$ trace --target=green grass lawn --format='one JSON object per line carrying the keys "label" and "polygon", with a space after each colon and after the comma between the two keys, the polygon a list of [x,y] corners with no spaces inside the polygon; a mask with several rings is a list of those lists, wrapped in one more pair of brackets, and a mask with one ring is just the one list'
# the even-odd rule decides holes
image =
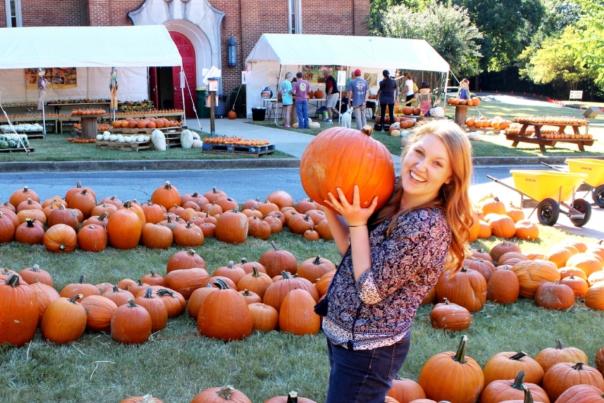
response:
{"label": "green grass lawn", "polygon": [[[264,334],[256,333],[244,341],[227,343],[197,336],[195,323],[186,314],[169,322],[167,328],[154,334],[150,341],[140,346],[124,346],[115,342],[106,333],[88,333],[75,343],[63,347],[47,343],[38,334],[33,342],[21,348],[0,346],[0,399],[3,403],[31,401],[92,402],[118,402],[123,396],[151,393],[167,402],[188,402],[198,391],[207,387],[231,384],[243,391],[255,402],[295,389],[303,395],[323,402],[327,386],[328,365],[324,335],[300,337],[278,332]],[[560,339],[587,352],[593,366],[593,355],[602,345],[602,330],[604,326],[604,313],[588,309],[580,302],[567,312],[555,312],[536,307],[531,300],[521,300],[509,307],[488,303],[483,310],[474,315],[474,323],[466,333],[469,337],[468,354],[484,365],[490,356],[499,351],[525,351],[532,355]],[[164,273],[167,259],[177,248],[159,251],[142,248],[126,251],[110,249],[96,255],[80,251],[65,255],[49,254],[40,246],[31,247],[12,243],[0,245],[0,266],[16,269],[37,263],[53,274],[58,289],[84,275],[89,282],[114,282],[126,277],[137,278],[151,270]],[[413,328],[412,349],[399,376],[416,379],[423,363],[433,354],[455,348],[461,334],[432,329],[429,320],[430,307],[421,307]],[[244,257],[255,261],[269,246],[268,242],[252,239],[241,245],[227,245],[210,238],[198,251],[205,259],[210,272],[229,261]],[[287,231],[272,237],[280,247],[290,250],[301,260],[319,254],[337,262],[338,256],[333,242],[309,242]],[[543,242],[523,242],[521,246],[525,252],[544,251],[554,244],[576,238],[553,228],[541,227]],[[474,246],[488,248],[499,240],[492,237]]]}
{"label": "green grass lawn", "polygon": [[[46,139],[30,140],[30,146],[36,150],[28,155],[24,152],[0,153],[0,162],[15,161],[70,161],[93,160],[147,160],[210,159],[257,158],[253,156],[247,156],[240,154],[215,154],[205,153],[198,149],[169,148],[164,152],[155,150],[125,151],[101,148],[97,148],[95,144],[70,144],[66,139],[74,135],[67,135],[49,134]],[[277,151],[266,157],[273,158],[290,158],[288,154]]]}

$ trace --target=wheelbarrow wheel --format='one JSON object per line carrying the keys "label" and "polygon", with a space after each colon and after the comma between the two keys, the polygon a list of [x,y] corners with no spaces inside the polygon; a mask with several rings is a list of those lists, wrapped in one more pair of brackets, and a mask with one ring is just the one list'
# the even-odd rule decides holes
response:
{"label": "wheelbarrow wheel", "polygon": [[559,204],[554,200],[550,198],[546,198],[539,203],[537,207],[537,213],[539,222],[544,225],[553,226],[557,221],[559,216],[560,210]]}
{"label": "wheelbarrow wheel", "polygon": [[604,208],[604,185],[601,185],[592,190],[592,197],[594,202],[598,207],[603,208]]}
{"label": "wheelbarrow wheel", "polygon": [[591,216],[591,207],[590,203],[583,199],[579,198],[574,200],[572,204],[572,207],[584,215],[583,218],[574,218],[569,212],[569,217],[574,226],[581,227],[586,224],[589,220]]}

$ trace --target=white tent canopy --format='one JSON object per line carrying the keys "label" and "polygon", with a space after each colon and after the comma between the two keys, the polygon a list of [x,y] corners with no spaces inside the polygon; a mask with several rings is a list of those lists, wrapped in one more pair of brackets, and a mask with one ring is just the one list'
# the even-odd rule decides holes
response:
{"label": "white tent canopy", "polygon": [[449,64],[424,40],[358,36],[275,34],[263,34],[246,59],[247,63],[275,61],[282,65],[329,65],[352,66],[381,69],[387,66],[394,66],[402,69],[432,71],[445,73],[449,71]]}
{"label": "white tent canopy", "polygon": [[177,48],[164,25],[145,25],[143,26],[81,27],[38,27],[4,28],[0,29],[0,69],[42,68],[49,67],[132,67],[163,66],[182,66],[182,60]]}
{"label": "white tent canopy", "polygon": [[287,34],[263,34],[246,59],[248,73],[246,79],[247,115],[251,115],[251,108],[263,106],[263,101],[260,95],[263,88],[268,87],[276,94],[278,83],[285,73],[300,71],[301,66],[344,66],[348,68],[360,68],[365,72],[373,73],[380,77],[382,69],[388,69],[393,72],[397,69],[430,72],[440,76],[444,86],[449,70],[449,64],[424,40],[358,36]]}

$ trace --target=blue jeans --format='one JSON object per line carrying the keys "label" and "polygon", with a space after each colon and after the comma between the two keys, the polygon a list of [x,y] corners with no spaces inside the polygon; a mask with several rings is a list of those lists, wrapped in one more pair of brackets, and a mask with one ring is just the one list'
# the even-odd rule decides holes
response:
{"label": "blue jeans", "polygon": [[409,350],[411,335],[410,331],[401,341],[393,345],[369,350],[350,350],[343,347],[334,345],[327,341],[331,369],[329,379],[329,385],[326,403],[383,403],[386,395],[403,363]]}
{"label": "blue jeans", "polygon": [[296,101],[296,111],[298,122],[298,127],[301,128],[308,128],[308,105],[307,101]]}

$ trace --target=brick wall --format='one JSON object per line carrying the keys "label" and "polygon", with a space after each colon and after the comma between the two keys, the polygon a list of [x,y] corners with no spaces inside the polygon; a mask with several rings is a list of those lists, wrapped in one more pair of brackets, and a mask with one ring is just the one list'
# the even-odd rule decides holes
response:
{"label": "brick wall", "polygon": [[0,27],[6,27],[6,17],[5,2],[1,2],[0,0]]}
{"label": "brick wall", "polygon": [[62,0],[59,8],[56,1],[50,0],[21,0],[22,12],[23,26],[77,26],[88,25],[87,2],[80,0]]}
{"label": "brick wall", "polygon": [[[245,67],[244,61],[247,54],[243,51],[241,29],[242,20],[241,19],[240,4],[250,0],[210,0],[211,5],[226,14],[223,19],[221,40],[222,50],[223,84],[224,93],[228,96],[231,90],[239,85],[241,80],[241,72]],[[227,40],[231,35],[235,36],[238,44],[238,52],[237,56],[238,66],[234,67],[228,67],[227,60],[228,55],[227,50]]]}
{"label": "brick wall", "polygon": [[354,6],[354,29],[352,34],[362,36],[368,35],[368,21],[370,9],[370,0],[353,0]]}

